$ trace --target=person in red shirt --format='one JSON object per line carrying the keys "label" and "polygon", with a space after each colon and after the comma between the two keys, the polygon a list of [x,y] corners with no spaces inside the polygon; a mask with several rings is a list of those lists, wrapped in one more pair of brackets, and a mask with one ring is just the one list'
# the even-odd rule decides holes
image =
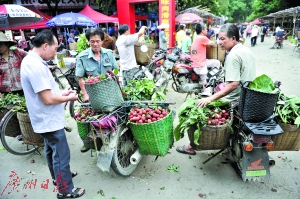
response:
{"label": "person in red shirt", "polygon": [[20,69],[21,63],[23,59],[27,54],[28,53],[20,49],[11,50],[10,47],[16,45],[16,42],[12,41],[9,41],[4,33],[0,32],[0,93],[9,93],[7,92],[17,93],[23,95],[22,86],[21,87]]}
{"label": "person in red shirt", "polygon": [[[197,36],[195,37],[191,47],[191,60],[193,61],[192,66],[195,73],[199,75],[201,80],[204,85],[206,85],[207,74],[208,72],[208,68],[212,68],[215,67],[219,68],[220,66],[220,61],[215,59],[206,59],[206,47],[209,46],[215,46],[216,44],[215,42],[210,40],[206,37],[207,33],[207,29],[202,22],[201,23],[197,23],[195,26],[195,30],[197,34]],[[204,92],[200,94],[203,95],[210,96],[211,94],[211,89],[204,86]]]}

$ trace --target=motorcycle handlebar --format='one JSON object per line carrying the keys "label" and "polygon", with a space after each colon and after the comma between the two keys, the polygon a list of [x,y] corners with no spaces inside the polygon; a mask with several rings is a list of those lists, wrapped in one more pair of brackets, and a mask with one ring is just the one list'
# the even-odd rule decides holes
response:
{"label": "motorcycle handlebar", "polygon": [[214,78],[210,81],[209,82],[206,86],[206,88],[211,87],[209,86],[214,86],[216,81],[216,79]]}

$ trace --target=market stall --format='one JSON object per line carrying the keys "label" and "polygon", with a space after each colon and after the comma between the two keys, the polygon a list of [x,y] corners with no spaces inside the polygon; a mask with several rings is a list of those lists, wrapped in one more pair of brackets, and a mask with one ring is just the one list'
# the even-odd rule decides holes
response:
{"label": "market stall", "polygon": [[300,6],[298,6],[296,7],[283,10],[273,13],[271,13],[265,16],[259,18],[265,19],[264,20],[264,22],[273,25],[273,30],[275,30],[276,23],[277,24],[281,24],[281,26],[283,26],[285,30],[292,30],[296,37],[299,31],[299,27],[296,27],[297,21],[298,20],[300,19]]}

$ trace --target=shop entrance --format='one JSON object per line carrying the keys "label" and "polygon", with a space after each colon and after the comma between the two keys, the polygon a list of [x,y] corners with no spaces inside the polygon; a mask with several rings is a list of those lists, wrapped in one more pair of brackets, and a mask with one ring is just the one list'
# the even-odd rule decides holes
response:
{"label": "shop entrance", "polygon": [[168,47],[173,47],[175,44],[175,1],[173,0],[117,0],[117,7],[119,22],[120,26],[122,24],[127,24],[129,25],[131,34],[135,33],[135,9],[134,4],[141,3],[147,3],[158,2],[159,6],[159,24],[164,23],[168,23],[170,26],[170,28],[165,30],[166,34],[166,35],[169,39]]}

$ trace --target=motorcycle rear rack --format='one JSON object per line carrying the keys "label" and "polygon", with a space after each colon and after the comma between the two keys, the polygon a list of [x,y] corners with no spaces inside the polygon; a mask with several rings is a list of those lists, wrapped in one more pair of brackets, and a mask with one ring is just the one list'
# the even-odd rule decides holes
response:
{"label": "motorcycle rear rack", "polygon": [[245,126],[254,134],[259,135],[264,135],[269,136],[276,135],[284,133],[283,132],[282,128],[273,120],[269,121],[271,122],[252,123],[248,122],[244,122]]}

